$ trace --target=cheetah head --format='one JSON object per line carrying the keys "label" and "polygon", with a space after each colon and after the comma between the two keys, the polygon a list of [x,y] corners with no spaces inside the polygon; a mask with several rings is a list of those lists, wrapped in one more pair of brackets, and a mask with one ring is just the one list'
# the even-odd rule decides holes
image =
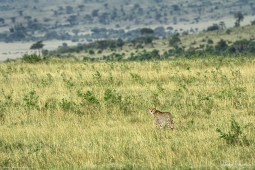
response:
{"label": "cheetah head", "polygon": [[149,108],[149,112],[153,115],[156,111],[156,108]]}

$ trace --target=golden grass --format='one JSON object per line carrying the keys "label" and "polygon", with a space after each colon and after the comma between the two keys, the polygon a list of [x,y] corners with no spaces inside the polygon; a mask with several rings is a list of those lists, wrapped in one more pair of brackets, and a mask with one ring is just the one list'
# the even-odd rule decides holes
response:
{"label": "golden grass", "polygon": [[[47,62],[36,64],[28,64],[20,62],[2,63],[0,67],[0,87],[1,91],[0,100],[1,111],[0,140],[0,167],[5,168],[23,167],[37,169],[161,169],[183,169],[187,168],[204,169],[244,168],[253,169],[255,164],[254,147],[254,125],[255,115],[254,74],[255,58],[218,58],[194,59],[179,59],[168,61],[87,63],[70,60],[63,60],[53,59]],[[147,108],[155,106],[162,111],[171,111],[174,117],[175,128],[173,132],[156,130]],[[219,139],[219,133],[215,131],[217,127],[225,132],[229,131],[231,116],[237,121],[250,143],[249,145],[240,144],[232,145],[226,143],[223,139]],[[85,94],[89,91],[100,103],[93,103],[92,99],[86,99]],[[107,90],[111,91],[110,101],[105,98]],[[77,90],[83,93],[79,97]]]}

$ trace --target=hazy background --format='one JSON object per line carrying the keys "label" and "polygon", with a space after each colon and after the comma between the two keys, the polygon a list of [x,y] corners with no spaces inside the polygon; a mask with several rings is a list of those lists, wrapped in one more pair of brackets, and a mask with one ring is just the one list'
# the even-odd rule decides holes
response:
{"label": "hazy background", "polygon": [[233,27],[235,22],[234,14],[241,11],[245,19],[241,22],[241,26],[249,24],[254,19],[255,9],[254,0],[202,0],[180,0],[176,1],[166,0],[75,0],[0,0],[0,60],[21,57],[23,53],[34,53],[29,48],[33,42],[43,40],[45,45],[44,49],[52,50],[57,48],[65,43],[68,45],[77,45],[90,42],[99,39],[109,39],[120,38],[126,41],[130,41],[131,39],[140,35],[139,29],[145,27],[154,28],[155,36],[160,37],[165,37],[170,36],[176,33],[188,32],[190,34],[197,33],[207,29],[208,26],[224,21],[227,28]]}

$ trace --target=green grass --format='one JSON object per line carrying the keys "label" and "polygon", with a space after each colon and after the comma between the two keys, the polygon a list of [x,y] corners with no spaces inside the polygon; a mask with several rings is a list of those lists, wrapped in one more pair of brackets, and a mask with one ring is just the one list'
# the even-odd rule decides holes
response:
{"label": "green grass", "polygon": [[[25,63],[21,61],[0,64],[0,114],[0,167],[7,168],[23,167],[34,169],[191,169],[208,169],[241,168],[251,169],[255,167],[254,144],[255,99],[254,90],[254,73],[255,59],[247,57],[231,58],[207,58],[201,59],[178,59],[166,61],[136,62],[109,62],[99,63],[81,62],[69,59],[52,59],[34,64]],[[148,109],[153,106],[162,111],[169,111],[173,114],[175,125],[175,131],[160,131],[156,129]],[[219,128],[224,133],[230,131],[232,117],[238,124],[249,143],[228,144],[215,129]]]}

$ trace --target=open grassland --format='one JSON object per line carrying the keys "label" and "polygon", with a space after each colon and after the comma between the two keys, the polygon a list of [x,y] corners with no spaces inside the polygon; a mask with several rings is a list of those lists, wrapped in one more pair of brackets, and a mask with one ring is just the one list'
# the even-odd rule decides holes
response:
{"label": "open grassland", "polygon": [[[254,72],[255,64],[255,58],[219,58],[191,59],[177,59],[166,61],[136,62],[110,62],[98,63],[80,62],[73,60],[66,60],[50,59],[37,64],[29,64],[19,61],[7,63],[1,63],[0,68],[0,132],[0,168],[63,169],[182,169],[188,168],[203,169],[245,168],[250,169],[255,168],[254,140],[255,116],[255,76]],[[169,111],[173,114],[175,125],[175,131],[156,130],[148,108],[153,106],[162,111]],[[231,117],[239,124],[243,135],[236,137],[236,143],[228,143],[224,139],[219,139],[220,135],[216,130],[218,128],[227,133],[231,128]],[[247,140],[243,140],[245,134]]]}

